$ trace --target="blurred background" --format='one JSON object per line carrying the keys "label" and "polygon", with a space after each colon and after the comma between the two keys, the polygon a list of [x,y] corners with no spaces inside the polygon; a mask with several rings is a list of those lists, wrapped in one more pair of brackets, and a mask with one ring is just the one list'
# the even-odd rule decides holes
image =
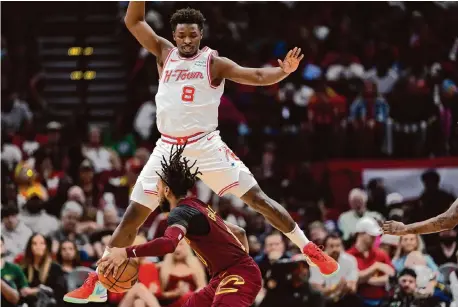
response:
{"label": "blurred background", "polygon": [[[242,65],[252,67],[275,66],[291,47],[300,46],[306,55],[297,72],[279,84],[267,87],[251,87],[228,83],[220,105],[219,127],[224,140],[251,170],[266,193],[283,204],[310,238],[341,263],[342,271],[330,279],[309,268],[294,247],[253,211],[233,196],[219,198],[200,181],[191,193],[212,205],[226,220],[246,228],[251,254],[259,264],[265,280],[256,304],[260,306],[450,306],[457,297],[457,231],[452,230],[429,236],[375,237],[370,234],[376,220],[394,219],[409,222],[426,219],[445,211],[458,196],[458,7],[456,2],[373,2],[369,3],[305,2],[148,2],[146,19],[156,32],[171,40],[170,15],[177,9],[190,6],[201,10],[207,18],[202,46],[207,45]],[[122,24],[128,2],[1,2],[1,132],[2,306],[63,306],[62,295],[80,285],[99,258],[127,206],[131,189],[159,136],[155,122],[155,100],[158,76],[154,57],[141,47]],[[109,294],[108,306],[180,306],[192,292],[205,285],[204,272],[187,245],[181,245],[174,254],[161,259],[142,259],[138,284],[125,295]],[[144,226],[136,242],[161,236],[166,226],[166,215],[154,211]]]}

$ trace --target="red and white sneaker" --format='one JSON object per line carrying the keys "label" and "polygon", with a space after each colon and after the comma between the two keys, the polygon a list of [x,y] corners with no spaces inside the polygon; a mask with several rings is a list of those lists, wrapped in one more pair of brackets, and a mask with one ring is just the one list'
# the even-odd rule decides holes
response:
{"label": "red and white sneaker", "polygon": [[319,270],[322,275],[329,276],[333,275],[338,272],[340,267],[338,263],[331,257],[322,251],[317,245],[310,241],[303,249],[303,253],[306,257],[307,262],[311,266],[316,266]]}
{"label": "red and white sneaker", "polygon": [[85,304],[91,302],[107,302],[107,292],[106,288],[102,286],[102,284],[98,282],[98,277],[97,273],[93,272],[88,274],[89,275],[81,287],[70,292],[65,295],[63,299],[66,302],[78,304]]}

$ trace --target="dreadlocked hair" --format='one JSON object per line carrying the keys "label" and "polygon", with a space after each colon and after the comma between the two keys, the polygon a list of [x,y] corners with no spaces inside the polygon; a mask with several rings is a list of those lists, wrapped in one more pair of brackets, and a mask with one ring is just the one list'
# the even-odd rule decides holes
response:
{"label": "dreadlocked hair", "polygon": [[204,25],[205,19],[203,15],[199,10],[193,9],[188,7],[183,9],[177,10],[171,17],[170,22],[173,32],[176,28],[178,24],[197,24],[200,30],[202,30]]}
{"label": "dreadlocked hair", "polygon": [[190,160],[186,159],[187,158],[181,156],[185,148],[186,142],[183,146],[175,145],[172,146],[170,154],[169,161],[163,156],[163,161],[161,161],[162,170],[161,174],[157,173],[162,180],[166,183],[176,197],[186,196],[188,190],[192,188],[195,184],[198,175],[203,173],[200,173],[197,167],[193,173],[191,170],[195,165],[197,161],[190,165],[189,164]]}

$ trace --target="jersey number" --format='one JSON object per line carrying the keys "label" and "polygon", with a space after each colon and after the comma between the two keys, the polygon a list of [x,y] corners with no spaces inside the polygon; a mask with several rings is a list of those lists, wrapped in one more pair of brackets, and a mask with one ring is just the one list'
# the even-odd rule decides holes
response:
{"label": "jersey number", "polygon": [[184,86],[182,89],[182,100],[183,102],[187,102],[191,103],[195,101],[194,100],[195,88],[191,86]]}

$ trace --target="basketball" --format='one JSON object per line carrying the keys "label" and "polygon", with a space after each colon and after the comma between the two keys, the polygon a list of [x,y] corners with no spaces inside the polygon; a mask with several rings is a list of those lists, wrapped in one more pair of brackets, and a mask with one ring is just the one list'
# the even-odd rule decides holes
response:
{"label": "basketball", "polygon": [[99,281],[108,291],[116,293],[123,293],[131,289],[138,279],[138,268],[139,264],[137,260],[133,259],[130,259],[119,267],[116,276],[113,276],[112,272],[107,276],[105,277],[102,272],[98,272],[98,277]]}

